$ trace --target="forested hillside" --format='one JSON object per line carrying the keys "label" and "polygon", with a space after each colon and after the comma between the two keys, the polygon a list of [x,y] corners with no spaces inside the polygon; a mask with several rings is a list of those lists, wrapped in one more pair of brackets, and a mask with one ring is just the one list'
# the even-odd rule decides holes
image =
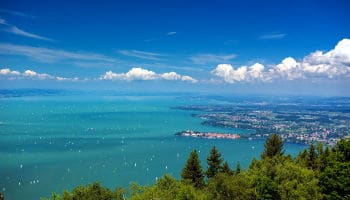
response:
{"label": "forested hillside", "polygon": [[284,154],[282,139],[277,135],[271,135],[267,140],[265,144],[265,148],[261,155],[261,159],[253,159],[250,164],[249,168],[245,170],[241,169],[239,164],[232,169],[221,155],[218,149],[214,146],[207,158],[207,165],[205,168],[201,166],[198,154],[196,150],[192,151],[182,171],[180,181],[166,173],[162,178],[158,179],[154,185],[146,186],[142,186],[136,183],[131,184],[130,188],[117,188],[113,191],[100,185],[99,183],[95,183],[85,186],[78,186],[72,191],[64,191],[61,195],[53,193],[49,200],[94,200],[98,199],[105,200],[119,200],[128,199],[133,200],[156,199],[176,199],[180,200],[184,199],[197,199],[201,200],[210,199],[253,199],[350,199],[350,139],[341,140],[336,146],[330,148],[322,146],[320,143],[316,145],[312,144],[294,159],[289,155]]}

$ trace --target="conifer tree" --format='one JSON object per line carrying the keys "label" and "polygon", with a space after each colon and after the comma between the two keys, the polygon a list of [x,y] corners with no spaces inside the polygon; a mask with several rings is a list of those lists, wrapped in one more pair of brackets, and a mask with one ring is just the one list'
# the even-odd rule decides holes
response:
{"label": "conifer tree", "polygon": [[213,177],[220,171],[221,165],[223,161],[223,158],[222,160],[221,155],[215,146],[211,149],[210,154],[207,159],[208,168],[206,174],[208,178],[212,178]]}
{"label": "conifer tree", "polygon": [[239,161],[236,166],[235,174],[237,175],[238,174],[241,172],[241,167]]}
{"label": "conifer tree", "polygon": [[320,165],[324,165],[323,169],[320,174],[319,181],[319,185],[321,189],[325,196],[324,200],[325,199],[350,199],[350,177],[349,173],[350,169],[350,138],[346,139],[341,139],[330,151],[326,149],[325,151],[329,156],[323,160],[327,161]]}
{"label": "conifer tree", "polygon": [[231,168],[230,168],[228,163],[226,162],[228,161],[225,161],[221,169],[220,168],[220,172],[228,175],[233,175],[234,173]]}
{"label": "conifer tree", "polygon": [[320,165],[319,167],[321,171],[323,171],[327,165],[328,163],[328,161],[327,161],[329,157],[331,152],[329,148],[330,147],[326,147],[326,149],[324,150],[320,156]]}
{"label": "conifer tree", "polygon": [[284,144],[281,137],[279,135],[275,134],[274,134],[270,136],[269,137],[266,141],[264,145],[265,148],[264,151],[261,156],[263,159],[266,158],[271,158],[275,156],[279,156],[283,155],[284,151],[283,148],[283,144]]}
{"label": "conifer tree", "polygon": [[199,157],[196,150],[192,151],[182,171],[181,175],[183,182],[188,182],[194,186],[194,187],[201,188],[203,185],[204,187],[204,177],[202,167],[201,168]]}
{"label": "conifer tree", "polygon": [[317,162],[318,156],[316,152],[316,150],[314,144],[310,144],[309,149],[308,164],[308,166],[309,168],[314,170],[317,169],[318,166]]}

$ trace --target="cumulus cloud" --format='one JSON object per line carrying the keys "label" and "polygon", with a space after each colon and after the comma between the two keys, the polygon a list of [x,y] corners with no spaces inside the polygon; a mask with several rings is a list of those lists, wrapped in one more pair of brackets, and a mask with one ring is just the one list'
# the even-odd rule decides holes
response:
{"label": "cumulus cloud", "polygon": [[255,63],[255,64],[249,67],[249,76],[253,79],[262,79],[263,77],[263,72],[265,67],[261,64],[259,63]]}
{"label": "cumulus cloud", "polygon": [[17,76],[21,74],[19,71],[13,71],[8,68],[5,68],[0,70],[0,75],[5,76]]}
{"label": "cumulus cloud", "polygon": [[181,75],[180,75],[175,72],[171,72],[167,73],[164,73],[160,75],[163,79],[168,80],[178,80],[182,78]]}
{"label": "cumulus cloud", "polygon": [[129,81],[136,80],[152,80],[157,79],[157,75],[155,72],[140,68],[133,68],[126,73],[120,73],[120,74],[112,72],[113,71],[108,71],[103,75],[100,78],[100,79],[105,80],[125,80]]}
{"label": "cumulus cloud", "polygon": [[187,75],[183,76],[182,75],[181,80],[184,81],[189,82],[196,83],[199,81],[195,79],[190,76],[185,76]]}
{"label": "cumulus cloud", "polygon": [[285,78],[289,80],[297,79],[298,78],[302,78],[303,76],[302,70],[300,64],[296,62],[296,60],[291,57],[286,57],[281,63],[277,65],[273,69],[274,72],[279,75],[283,78]]}
{"label": "cumulus cloud", "polygon": [[235,69],[231,64],[219,64],[211,73],[224,82],[230,83],[241,82],[267,81],[282,80],[296,80],[301,79],[324,78],[331,79],[335,77],[350,77],[350,39],[344,39],[339,41],[335,48],[327,52],[320,51],[316,51],[310,54],[300,61],[298,61],[291,57],[288,57],[282,60],[279,64],[271,66],[267,68],[263,65],[259,63],[256,63],[250,67],[242,66]]}
{"label": "cumulus cloud", "polygon": [[175,72],[169,72],[161,74],[158,74],[152,71],[146,69],[140,68],[132,68],[126,73],[115,73],[111,71],[108,71],[100,77],[100,80],[124,80],[128,81],[139,80],[155,80],[160,79],[165,80],[174,81],[178,80],[183,81],[195,83],[197,80],[189,76],[184,76],[180,75]]}
{"label": "cumulus cloud", "polygon": [[76,77],[74,78],[70,78],[55,76],[49,74],[43,73],[38,73],[32,70],[26,70],[23,72],[22,73],[18,71],[12,70],[8,68],[2,68],[4,69],[0,69],[0,79],[6,79],[10,80],[19,79],[24,79],[43,80],[49,80],[68,81],[75,81],[80,80]]}
{"label": "cumulus cloud", "polygon": [[54,77],[48,74],[42,73],[38,73],[34,71],[30,70],[26,70],[23,74],[24,76],[33,78],[44,79],[53,79]]}
{"label": "cumulus cloud", "polygon": [[[146,69],[140,68],[132,68],[126,73],[115,73],[111,71],[108,71],[97,79],[102,80],[117,80],[126,81],[143,80],[145,81],[156,80],[181,81],[195,83],[199,81],[189,76],[177,74],[176,72],[169,72],[158,74],[152,71]],[[80,81],[97,80],[95,79],[81,79],[77,77],[67,77],[55,76],[50,74],[44,73],[39,73],[35,71],[29,69],[22,72],[16,71],[8,68],[0,69],[0,79],[5,80],[25,79],[32,80],[45,80],[68,81]]]}
{"label": "cumulus cloud", "polygon": [[219,77],[223,78],[224,81],[230,83],[239,82],[244,80],[248,78],[248,74],[249,74],[248,68],[245,66],[240,67],[236,69],[234,69],[232,65],[228,64],[219,64],[211,73]]}
{"label": "cumulus cloud", "polygon": [[126,80],[153,80],[157,78],[157,74],[155,72],[140,68],[132,68],[132,69],[128,71],[125,75]]}

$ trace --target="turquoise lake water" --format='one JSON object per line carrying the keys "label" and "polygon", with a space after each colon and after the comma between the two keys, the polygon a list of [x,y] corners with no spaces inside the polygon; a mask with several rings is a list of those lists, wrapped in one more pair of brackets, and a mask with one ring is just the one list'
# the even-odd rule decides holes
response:
{"label": "turquoise lake water", "polygon": [[[73,95],[74,96],[52,96],[12,97],[0,98],[0,189],[8,200],[25,199],[30,200],[49,196],[52,191],[60,193],[65,189],[71,190],[78,185],[91,183],[97,181],[112,189],[118,186],[127,187],[131,182],[136,181],[141,184],[151,184],[164,173],[168,173],[178,178],[190,151],[198,149],[204,168],[206,158],[210,149],[215,144],[224,157],[234,169],[237,162],[246,168],[254,157],[259,158],[263,148],[264,140],[218,140],[187,138],[175,136],[176,132],[185,130],[214,131],[243,134],[247,131],[211,127],[202,125],[200,119],[190,116],[196,112],[172,109],[173,106],[215,104],[226,103],[185,97],[169,96],[107,96],[97,97]],[[296,144],[285,144],[286,152],[295,155],[306,146]]]}

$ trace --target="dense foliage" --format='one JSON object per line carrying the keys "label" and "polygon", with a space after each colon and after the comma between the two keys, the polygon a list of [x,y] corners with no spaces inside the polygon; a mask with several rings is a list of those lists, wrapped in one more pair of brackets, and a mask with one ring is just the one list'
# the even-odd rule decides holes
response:
{"label": "dense foliage", "polygon": [[188,183],[192,184],[194,187],[199,188],[203,187],[204,185],[204,174],[201,166],[200,163],[199,157],[196,150],[192,151],[181,174],[182,180],[185,184]]}
{"label": "dense foliage", "polygon": [[282,139],[279,135],[275,134],[272,134],[265,143],[264,146],[265,148],[261,156],[263,158],[271,158],[276,156],[280,156],[283,155],[284,152],[283,147],[283,143]]}
{"label": "dense foliage", "polygon": [[220,168],[221,170],[221,165],[223,161],[221,157],[221,155],[215,146],[211,149],[209,157],[207,159],[208,168],[206,172],[207,177],[210,178],[215,177],[218,172],[219,174]]}
{"label": "dense foliage", "polygon": [[335,146],[331,148],[325,147],[321,145],[311,145],[294,159],[289,155],[284,155],[283,148],[283,143],[281,139],[278,135],[273,135],[267,139],[261,160],[253,159],[248,169],[242,170],[238,164],[235,170],[230,169],[228,163],[223,161],[219,152],[214,146],[207,159],[208,166],[205,174],[203,171],[196,150],[192,151],[183,169],[180,181],[171,176],[166,174],[153,185],[149,186],[141,186],[136,183],[131,184],[130,189],[125,190],[120,188],[113,191],[103,187],[97,182],[87,186],[78,186],[71,192],[66,191],[60,196],[54,192],[49,200],[96,199],[116,200],[129,199],[133,200],[156,199],[173,199],[177,200],[194,199],[203,200],[216,199],[220,200],[233,199],[251,200],[270,199],[323,199],[327,200],[344,199],[350,199],[350,139],[342,140]]}

